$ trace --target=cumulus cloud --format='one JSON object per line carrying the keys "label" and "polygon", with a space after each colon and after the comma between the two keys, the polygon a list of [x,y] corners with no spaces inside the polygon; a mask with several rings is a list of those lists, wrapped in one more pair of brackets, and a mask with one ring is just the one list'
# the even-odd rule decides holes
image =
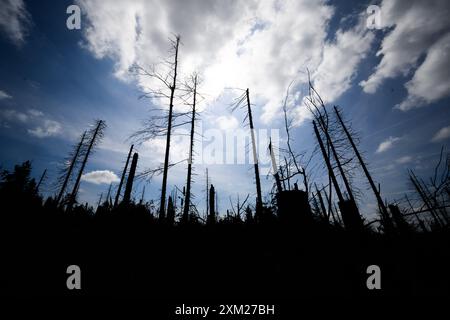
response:
{"label": "cumulus cloud", "polygon": [[2,125],[6,127],[10,127],[9,122],[21,124],[28,127],[27,132],[31,135],[38,138],[45,138],[59,135],[62,131],[62,125],[57,121],[47,118],[42,111],[35,109],[29,109],[23,112],[12,109],[8,109],[0,111],[0,118],[6,122]]}
{"label": "cumulus cloud", "polygon": [[400,139],[399,137],[393,137],[391,136],[384,141],[380,143],[376,151],[376,153],[382,153],[387,151],[393,147]]}
{"label": "cumulus cloud", "polygon": [[224,130],[232,130],[238,128],[239,124],[239,122],[236,117],[232,116],[221,116],[217,118],[216,118],[215,122],[219,129]]}
{"label": "cumulus cloud", "polygon": [[449,54],[450,42],[450,3],[446,0],[435,0],[424,2],[420,0],[384,0],[381,5],[381,25],[389,32],[384,38],[379,51],[376,55],[383,57],[368,79],[360,83],[366,93],[375,93],[385,79],[401,76],[407,76],[413,73],[412,79],[405,84],[408,94],[404,101],[395,106],[404,111],[429,104],[450,95],[450,58]]}
{"label": "cumulus cloud", "polygon": [[27,31],[31,21],[30,15],[26,8],[25,4],[23,0],[4,0],[1,5],[3,7],[0,11],[0,31],[8,37],[11,41],[17,45],[20,45],[24,43]]}
{"label": "cumulus cloud", "polygon": [[4,91],[0,90],[0,100],[6,99],[10,99],[13,97]]}
{"label": "cumulus cloud", "polygon": [[404,111],[414,108],[420,107],[436,101],[450,94],[450,32],[432,46],[431,46],[425,60],[416,71],[412,79],[405,84],[408,92],[408,97],[396,107]]}
{"label": "cumulus cloud", "polygon": [[56,121],[52,120],[45,119],[42,124],[32,129],[27,130],[30,135],[40,138],[45,138],[53,136],[56,136],[62,132],[62,127],[60,123]]}
{"label": "cumulus cloud", "polygon": [[450,138],[450,126],[448,126],[440,129],[433,137],[431,141],[434,142],[439,142],[447,139]]}
{"label": "cumulus cloud", "polygon": [[113,172],[109,170],[98,170],[96,171],[92,171],[88,173],[82,175],[81,180],[84,181],[95,184],[99,185],[102,184],[108,184],[116,182],[119,182],[119,177]]}
{"label": "cumulus cloud", "polygon": [[[294,89],[306,82],[306,67],[313,71],[319,68],[321,74],[333,74],[336,78],[332,81],[326,76],[319,77],[319,72],[313,72],[314,81],[317,77],[318,86],[328,101],[335,99],[348,89],[358,65],[370,46],[372,36],[359,27],[339,31],[335,39],[327,41],[328,25],[334,13],[334,7],[324,0],[314,1],[305,0],[273,1],[240,0],[232,1],[213,0],[205,2],[201,0],[185,1],[180,0],[162,1],[134,0],[125,3],[87,0],[78,0],[87,18],[84,46],[98,58],[110,57],[115,61],[115,75],[122,79],[128,79],[130,66],[136,63],[143,66],[154,64],[167,56],[168,43],[167,38],[171,33],[181,33],[183,44],[180,49],[180,69],[185,75],[197,69],[204,79],[202,89],[213,101],[228,87],[250,88],[252,100],[263,109],[255,111],[266,124],[281,114],[281,101],[290,82],[295,79]],[[149,78],[141,77],[137,81],[142,88],[152,84]],[[298,110],[297,115],[303,120],[304,112]]]}
{"label": "cumulus cloud", "polygon": [[338,98],[351,87],[353,78],[356,76],[357,68],[361,62],[366,56],[371,47],[374,37],[373,32],[368,32],[362,19],[355,28],[345,31],[340,29],[336,32],[336,36],[334,41],[325,44],[323,51],[323,58],[313,76],[315,88],[321,93],[322,98],[326,101],[333,101]]}

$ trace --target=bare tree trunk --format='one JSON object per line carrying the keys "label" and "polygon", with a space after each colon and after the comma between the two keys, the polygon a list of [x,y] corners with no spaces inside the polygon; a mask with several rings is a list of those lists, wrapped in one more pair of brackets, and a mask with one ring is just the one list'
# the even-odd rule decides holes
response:
{"label": "bare tree trunk", "polygon": [[271,140],[270,141],[269,146],[269,150],[271,157],[272,166],[274,174],[273,174],[275,179],[278,193],[281,193],[282,189],[281,183],[279,175],[275,157]]}
{"label": "bare tree trunk", "polygon": [[424,233],[428,232],[427,231],[427,230],[424,223],[419,217],[411,203],[407,195],[405,195],[405,197],[410,207],[411,211],[414,215],[419,224],[419,225]]}
{"label": "bare tree trunk", "polygon": [[89,144],[89,146],[87,150],[82,164],[77,177],[73,190],[71,194],[67,210],[70,211],[76,199],[77,194],[82,174],[87,163],[89,156],[94,145],[97,137],[101,131],[104,125],[104,121],[103,120],[99,120],[93,135]]}
{"label": "bare tree trunk", "polygon": [[97,211],[99,207],[100,207],[102,199],[103,199],[103,194],[102,192],[99,198],[99,200],[97,206]]}
{"label": "bare tree trunk", "polygon": [[165,203],[166,199],[167,177],[169,161],[170,144],[172,124],[173,106],[174,95],[176,87],[177,72],[178,62],[178,51],[180,38],[177,35],[176,40],[175,50],[174,67],[174,71],[173,82],[171,87],[169,110],[168,120],[167,135],[166,144],[164,165],[163,172],[163,176],[161,192],[160,206],[159,215],[159,219],[162,220],[165,218]]}
{"label": "bare tree trunk", "polygon": [[328,214],[331,215],[332,218],[335,223],[338,223],[334,215],[332,203],[332,184],[330,176],[329,179],[329,191],[330,195],[329,197],[325,189],[323,189],[326,201],[327,201],[328,209]]}
{"label": "bare tree trunk", "polygon": [[319,214],[319,216],[324,214],[322,213],[317,201],[316,196],[315,197],[314,193],[312,193],[312,197],[314,208]]}
{"label": "bare tree trunk", "polygon": [[48,169],[45,169],[39,180],[39,181],[35,189],[35,193],[38,194],[39,190],[40,187],[46,176],[47,170]]}
{"label": "bare tree trunk", "polygon": [[[435,195],[436,194],[431,193],[425,182],[422,181],[421,186],[423,191],[425,195],[427,195],[428,200],[437,211],[435,211],[438,216],[440,215],[440,219],[443,219],[445,220],[446,224],[448,224],[448,218],[447,218],[445,209],[441,208]],[[442,220],[440,221],[443,222]]]}
{"label": "bare tree trunk", "polygon": [[170,196],[169,195],[168,200],[167,216],[166,223],[169,225],[173,225],[175,221],[175,208],[173,203],[172,196]]}
{"label": "bare tree trunk", "polygon": [[127,204],[130,202],[131,198],[131,194],[136,170],[138,159],[138,153],[134,153],[130,169],[129,175],[128,175],[126,187],[123,199],[123,203]]}
{"label": "bare tree trunk", "polygon": [[347,191],[349,195],[350,200],[355,201],[350,185],[343,169],[337,152],[335,148],[332,140],[329,134],[328,129],[326,125],[322,115],[319,118],[319,124],[321,124],[322,131],[324,132],[325,136],[330,147],[336,162],[337,166],[342,178]]}
{"label": "bare tree trunk", "polygon": [[209,214],[209,183],[208,168],[206,168],[206,216],[210,215]]}
{"label": "bare tree trunk", "polygon": [[142,205],[144,200],[145,192],[145,184],[143,187],[142,195],[141,193],[141,198],[139,204]]}
{"label": "bare tree trunk", "polygon": [[315,185],[316,191],[318,195],[319,200],[321,208],[323,212],[324,217],[328,220],[329,220],[329,213],[327,213],[325,206],[320,190],[318,189],[316,183]]}
{"label": "bare tree trunk", "polygon": [[213,185],[211,183],[211,187],[209,191],[209,211],[210,213],[208,217],[207,221],[212,224],[214,223],[216,219],[215,204],[215,189]]}
{"label": "bare tree trunk", "polygon": [[183,216],[183,220],[185,223],[188,222],[190,205],[191,186],[192,162],[193,156],[194,138],[195,128],[196,104],[197,82],[197,75],[195,75],[194,80],[193,104],[191,124],[190,141],[190,146],[188,163],[187,178],[185,198]]}
{"label": "bare tree trunk", "polygon": [[253,154],[254,162],[255,162],[254,166],[255,172],[255,180],[256,184],[257,194],[256,213],[257,215],[262,213],[262,201],[261,188],[259,172],[258,160],[256,146],[255,136],[252,116],[250,100],[249,95],[249,89],[247,89],[246,92],[248,112],[249,123],[251,134]]}
{"label": "bare tree trunk", "polygon": [[327,154],[323,143],[321,138],[315,121],[313,121],[314,131],[324,158],[327,168],[335,189],[339,202],[343,203],[344,199],[341,192],[340,188],[337,182],[336,177],[333,171],[333,169],[331,165],[330,160]]}
{"label": "bare tree trunk", "polygon": [[392,228],[392,223],[389,216],[387,209],[381,197],[380,193],[377,189],[364,161],[361,156],[357,147],[353,140],[353,139],[344,123],[338,110],[336,107],[334,107],[337,117],[357,157],[363,170],[376,197],[382,216],[387,228]]}
{"label": "bare tree trunk", "polygon": [[116,195],[114,203],[114,207],[116,207],[118,204],[119,199],[122,187],[128,166],[129,161],[131,156],[134,145],[131,145],[127,158],[124,169],[123,170],[121,178]]}
{"label": "bare tree trunk", "polygon": [[108,205],[111,205],[111,200],[110,202],[111,195],[110,197],[112,188],[112,183],[110,183],[107,194],[106,198],[108,202]]}
{"label": "bare tree trunk", "polygon": [[428,197],[426,195],[423,191],[414,173],[415,172],[410,171],[410,179],[427,208],[430,213],[438,225],[441,226],[443,225],[442,222],[437,215],[434,210],[432,205],[429,201]]}
{"label": "bare tree trunk", "polygon": [[56,204],[58,205],[60,202],[63,196],[69,180],[80,152],[83,145],[86,134],[86,130],[83,134],[79,143],[77,146],[76,151],[71,161],[69,169],[65,177],[64,181],[57,198]]}

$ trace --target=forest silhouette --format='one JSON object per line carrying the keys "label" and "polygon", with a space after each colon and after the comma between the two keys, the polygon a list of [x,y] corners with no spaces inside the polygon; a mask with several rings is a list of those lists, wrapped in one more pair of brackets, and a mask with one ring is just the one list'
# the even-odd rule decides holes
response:
{"label": "forest silhouette", "polygon": [[[248,197],[231,204],[227,212],[218,212],[216,198],[221,186],[207,183],[205,215],[201,215],[193,203],[191,187],[195,130],[198,76],[193,74],[182,86],[177,82],[178,36],[171,43],[173,62],[169,63],[167,76],[136,66],[135,71],[160,81],[165,89],[153,89],[146,92],[147,97],[169,100],[167,113],[150,120],[132,136],[136,142],[163,136],[167,138],[164,166],[146,171],[145,175],[163,174],[160,201],[146,201],[132,197],[134,181],[140,173],[136,172],[139,156],[131,145],[115,196],[110,188],[106,197],[102,195],[96,207],[79,201],[78,193],[85,168],[106,131],[106,122],[98,119],[91,128],[83,133],[68,156],[56,182],[54,195],[44,197],[41,188],[47,182],[45,171],[38,182],[32,178],[32,164],[28,161],[1,172],[0,183],[2,263],[2,295],[69,295],[173,298],[293,298],[305,295],[448,295],[450,290],[449,261],[449,244],[450,156],[442,151],[433,176],[425,180],[410,170],[408,178],[415,191],[415,199],[405,198],[405,203],[386,202],[359,148],[357,135],[339,107],[328,108],[310,81],[306,105],[313,117],[313,133],[316,140],[315,153],[321,157],[320,165],[325,169],[328,184],[319,186],[308,166],[308,161],[291,146],[292,125],[287,108],[287,93],[283,108],[287,141],[282,151],[284,162],[277,164],[272,156],[273,188],[269,199],[262,199],[258,161],[254,162],[256,197],[254,202]],[[170,172],[170,137],[177,120],[187,116],[190,127],[190,148],[186,182],[180,197],[166,197],[167,179]],[[351,179],[354,174],[359,174],[366,179],[376,204],[376,218],[369,221],[362,216],[358,203],[359,193]],[[254,130],[250,92],[248,88],[232,103],[231,110],[244,110],[250,130]],[[66,286],[66,268],[71,265],[78,265],[82,272],[82,290],[68,290]],[[375,264],[381,268],[382,290],[369,290],[366,284],[367,268]],[[179,98],[191,107],[187,112],[179,113],[173,108]],[[272,141],[267,148],[273,156]]]}

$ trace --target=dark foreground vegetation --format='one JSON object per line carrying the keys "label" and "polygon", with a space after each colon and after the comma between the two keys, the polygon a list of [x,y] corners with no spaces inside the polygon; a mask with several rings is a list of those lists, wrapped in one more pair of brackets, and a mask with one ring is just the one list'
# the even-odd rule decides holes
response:
{"label": "dark foreground vegetation", "polygon": [[[422,231],[411,224],[388,232],[377,232],[368,227],[350,229],[341,224],[326,220],[311,209],[308,202],[302,201],[303,192],[298,190],[284,191],[278,195],[278,204],[264,207],[257,215],[249,209],[242,215],[231,214],[220,219],[211,212],[208,221],[202,222],[192,216],[186,222],[161,220],[150,204],[121,203],[115,207],[108,200],[95,211],[87,205],[75,205],[69,211],[57,205],[52,197],[44,201],[39,194],[36,182],[30,178],[31,164],[27,162],[3,173],[0,188],[0,201],[2,208],[0,227],[2,260],[1,265],[2,282],[1,295],[72,295],[134,297],[148,297],[167,299],[293,298],[301,296],[324,295],[448,295],[450,287],[449,230],[443,227]],[[366,286],[366,267],[374,264],[380,266],[382,273],[382,290],[368,290]],[[66,286],[66,268],[73,264],[80,266],[82,273],[82,290],[68,290]]]}
{"label": "dark foreground vegetation", "polygon": [[[383,198],[381,186],[375,182],[358,147],[358,136],[340,108],[326,106],[310,80],[304,103],[313,116],[312,124],[315,147],[309,158],[292,147],[292,110],[288,103],[289,88],[283,106],[285,137],[285,146],[267,145],[272,161],[273,187],[269,199],[263,199],[262,194],[255,137],[251,134],[256,199],[239,200],[220,216],[215,205],[217,193],[206,177],[206,215],[201,216],[192,199],[194,152],[197,95],[198,75],[194,74],[181,84],[177,77],[179,36],[171,40],[170,60],[165,61],[166,70],[134,68],[137,74],[157,80],[161,84],[143,93],[144,97],[166,101],[168,107],[149,119],[131,138],[136,144],[159,137],[167,137],[163,166],[136,173],[139,156],[131,145],[114,197],[111,184],[105,199],[101,195],[96,209],[79,203],[78,191],[86,165],[103,136],[106,128],[106,122],[98,119],[91,128],[83,133],[67,158],[54,187],[54,195],[43,200],[40,190],[45,177],[45,171],[38,182],[30,178],[32,163],[26,162],[10,171],[2,170],[0,185],[0,218],[2,295],[75,295],[142,296],[163,299],[295,298],[300,296],[323,295],[353,296],[358,295],[450,295],[450,243],[449,218],[450,196],[450,155],[444,156],[443,148],[432,178],[425,179],[410,170],[408,174],[415,195],[410,192],[401,199],[389,203]],[[179,189],[182,196],[167,196],[169,168],[178,163],[170,163],[170,142],[173,127],[190,125],[189,153],[185,185]],[[139,202],[132,198],[134,178],[150,177],[162,173],[161,197],[157,202],[144,202],[144,192]],[[243,90],[231,106],[231,112],[241,112],[248,127],[254,130],[250,89]],[[357,200],[370,194],[374,199],[376,219],[368,222],[360,211]],[[76,265],[81,268],[81,290],[67,290],[67,266]],[[373,265],[381,268],[381,290],[369,290],[366,284],[368,267]],[[364,193],[351,182],[355,175],[362,176],[369,185]],[[174,105],[188,106],[184,112],[174,109]],[[278,164],[275,155],[277,148],[282,162]]]}

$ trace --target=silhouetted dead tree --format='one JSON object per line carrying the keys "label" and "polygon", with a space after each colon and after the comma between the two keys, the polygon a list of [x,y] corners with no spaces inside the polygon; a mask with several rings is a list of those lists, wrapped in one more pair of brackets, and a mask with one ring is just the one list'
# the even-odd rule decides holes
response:
{"label": "silhouetted dead tree", "polygon": [[134,153],[131,165],[129,174],[128,175],[126,187],[123,199],[123,203],[127,204],[130,202],[131,198],[131,194],[136,170],[138,159],[138,153]]}
{"label": "silhouetted dead tree", "polygon": [[283,104],[284,124],[287,140],[286,138],[286,142],[287,150],[284,151],[288,154],[289,160],[285,159],[285,170],[287,174],[283,179],[283,182],[285,179],[290,187],[290,180],[297,175],[301,175],[302,177],[305,193],[309,194],[308,178],[307,176],[305,167],[301,166],[300,164],[303,154],[298,154],[293,151],[291,144],[292,140],[290,131],[291,131],[293,126],[293,122],[291,118],[289,118],[288,111],[288,99],[290,95],[290,90],[292,83],[288,86]]}
{"label": "silhouetted dead tree", "polygon": [[206,182],[206,186],[205,190],[206,196],[206,217],[208,217],[209,213],[209,179],[208,168],[205,169]]}
{"label": "silhouetted dead tree", "polygon": [[[359,191],[356,187],[351,185],[351,180],[353,175],[357,168],[352,155],[353,151],[348,139],[340,125],[338,119],[329,114],[323,100],[312,84],[311,80],[309,80],[309,93],[304,99],[305,104],[315,119],[327,148],[326,149],[328,155],[332,163],[334,162],[333,169],[337,168],[344,184],[347,195],[350,200],[354,201]],[[354,141],[357,145],[358,139],[355,134],[355,133],[351,132]]]}
{"label": "silhouetted dead tree", "polygon": [[329,212],[327,213],[321,192],[318,188],[316,184],[315,185],[316,193],[318,196],[319,201],[320,203],[320,207],[323,215],[326,220],[329,221],[329,217],[330,213]]}
{"label": "silhouetted dead tree", "polygon": [[329,157],[327,153],[321,137],[315,121],[314,119],[313,123],[314,131],[318,142],[326,165],[328,170],[329,176],[330,176],[336,192],[339,202],[343,202],[344,200],[339,186],[330,161]]}
{"label": "silhouetted dead tree", "polygon": [[35,193],[38,194],[40,188],[45,179],[46,179],[47,169],[45,169],[40,178],[38,183],[36,187]]}
{"label": "silhouetted dead tree", "polygon": [[99,208],[102,203],[103,196],[103,192],[102,192],[99,197],[99,199],[97,203],[97,210]]}
{"label": "silhouetted dead tree", "polygon": [[[305,100],[305,104],[315,119],[314,123],[315,131],[317,138],[325,142],[327,147],[321,147],[322,155],[328,160],[327,168],[330,175],[333,174],[330,178],[332,181],[339,199],[339,207],[343,216],[344,223],[352,229],[362,228],[362,219],[358,209],[354,195],[354,191],[350,183],[349,177],[356,168],[353,163],[353,157],[351,157],[351,147],[347,139],[343,134],[343,130],[338,127],[337,120],[331,118],[328,113],[325,105],[321,97],[312,85],[311,80],[309,80],[309,94]],[[333,168],[337,168],[345,187],[349,200],[344,201],[340,198],[343,198]],[[331,159],[334,160],[335,166],[332,165]],[[330,198],[331,196],[331,188],[330,190]],[[329,207],[332,205],[329,202]]]}
{"label": "silhouetted dead tree", "polygon": [[81,179],[82,176],[89,157],[95,146],[99,144],[103,136],[106,125],[104,120],[96,120],[95,125],[87,134],[89,141],[84,158],[77,176],[72,192],[70,196],[68,205],[67,210],[70,211],[74,203],[75,203]]}
{"label": "silhouetted dead tree", "polygon": [[126,174],[128,167],[129,162],[132,152],[134,145],[131,145],[126,161],[121,177],[118,187],[117,192],[115,197],[114,206],[115,208],[118,204],[119,199],[121,191],[121,190]]}
{"label": "silhouetted dead tree", "polygon": [[183,222],[187,222],[189,217],[189,212],[191,204],[191,191],[192,173],[193,151],[194,145],[195,123],[196,118],[197,88],[198,77],[196,74],[192,76],[192,86],[188,86],[188,89],[193,93],[192,111],[191,124],[190,135],[189,156],[188,160],[187,177],[185,193],[183,213],[183,219],[182,217]]}
{"label": "silhouetted dead tree", "polygon": [[434,208],[429,199],[425,193],[419,180],[416,176],[412,170],[409,171],[410,180],[414,186],[417,192],[428,210],[434,219],[435,223],[439,226],[442,227],[443,225],[441,220],[436,213]]}
{"label": "silhouetted dead tree", "polygon": [[254,164],[255,176],[256,191],[257,195],[256,204],[256,213],[258,217],[262,212],[262,199],[260,178],[259,171],[258,157],[257,153],[255,133],[252,114],[248,87],[245,91],[245,93],[238,97],[232,105],[231,110],[232,112],[239,108],[246,110],[246,114],[244,119],[244,123],[248,119],[250,131],[252,146]]}
{"label": "silhouetted dead tree", "polygon": [[[443,158],[443,148],[441,148],[440,158],[435,168],[433,177],[431,177],[428,184],[423,180],[418,178],[413,170],[409,170],[409,178],[421,199],[423,205],[433,218],[436,225],[441,227],[449,224],[448,209],[450,206],[450,195],[448,191],[448,187],[450,184],[450,157],[448,154],[444,163]],[[413,213],[417,213],[418,211],[413,209],[412,208]],[[418,210],[422,212],[425,210]]]}
{"label": "silhouetted dead tree", "polygon": [[207,222],[210,224],[214,224],[216,221],[216,216],[215,199],[216,201],[215,193],[215,189],[213,185],[211,183],[211,186],[209,194],[209,214],[207,217]]}
{"label": "silhouetted dead tree", "polygon": [[145,190],[145,186],[144,184],[141,196],[139,203],[141,206],[144,202]]}
{"label": "silhouetted dead tree", "polygon": [[247,202],[250,195],[248,194],[242,203],[240,202],[240,198],[238,194],[236,204],[236,210],[234,207],[231,197],[229,198],[232,212],[234,213],[234,215],[233,217],[238,221],[242,221],[242,217],[241,217],[243,209]]}
{"label": "silhouetted dead tree", "polygon": [[168,201],[167,213],[167,217],[166,221],[168,225],[172,225],[175,223],[175,219],[176,213],[174,205],[172,198],[172,196],[169,196]]}
{"label": "silhouetted dead tree", "polygon": [[109,184],[111,185],[109,185],[107,194],[106,198],[106,202],[109,207],[112,203],[111,199],[112,183]]}
{"label": "silhouetted dead tree", "polygon": [[277,166],[276,160],[275,153],[273,149],[272,141],[270,138],[269,146],[269,150],[271,158],[273,174],[275,179],[277,190],[279,194],[283,189],[281,183],[281,179],[278,170],[279,170]]}
{"label": "silhouetted dead tree", "polygon": [[61,185],[59,193],[56,199],[56,205],[60,204],[62,198],[69,182],[73,171],[77,163],[79,157],[83,154],[85,150],[83,150],[84,142],[87,132],[85,131],[82,135],[80,141],[75,147],[74,151],[71,153],[70,157],[67,161],[68,165],[65,166],[60,173],[59,181],[61,181]]}
{"label": "silhouetted dead tree", "polygon": [[385,228],[385,231],[388,231],[392,229],[392,224],[386,207],[381,197],[380,193],[375,184],[367,168],[366,164],[361,155],[359,151],[349,130],[345,124],[339,111],[336,105],[334,108],[336,116],[350,143],[354,151],[370,185],[378,203],[379,209],[381,213],[382,218],[382,222]]}
{"label": "silhouetted dead tree", "polygon": [[[312,86],[312,84],[309,85],[311,89],[317,97],[317,100],[311,97],[311,95],[306,98],[309,102],[308,106],[317,121],[317,123],[325,137],[325,140],[330,149],[339,172],[346,188],[350,200],[355,201],[353,194],[352,189],[348,180],[341,161],[342,157],[338,153],[333,140],[330,133],[330,119],[328,113],[322,100]],[[318,106],[317,101],[320,101]]]}
{"label": "silhouetted dead tree", "polygon": [[160,200],[159,217],[162,221],[165,217],[165,208],[168,170],[170,166],[169,160],[170,150],[171,136],[173,128],[181,124],[175,125],[173,120],[178,116],[174,111],[174,101],[176,97],[178,68],[178,56],[180,41],[180,37],[176,35],[175,39],[170,39],[171,47],[171,52],[173,55],[173,61],[164,61],[164,66],[166,70],[164,73],[159,70],[154,65],[149,71],[140,66],[133,66],[136,73],[141,76],[146,76],[150,78],[158,84],[156,87],[147,89],[142,97],[150,98],[156,100],[168,99],[169,103],[168,111],[168,115],[155,115],[146,120],[143,124],[143,128],[135,132],[131,137],[134,140],[141,143],[150,139],[161,136],[166,136],[166,142],[164,162],[163,167],[149,172],[152,175],[162,170],[163,175]]}
{"label": "silhouetted dead tree", "polygon": [[255,164],[254,163],[255,173],[255,177],[257,192],[257,198],[256,209],[257,215],[261,214],[262,212],[262,202],[261,187],[259,171],[259,167],[257,153],[255,135],[252,115],[251,108],[249,93],[249,89],[247,89],[246,92],[248,112],[248,117],[251,134],[253,155]]}

